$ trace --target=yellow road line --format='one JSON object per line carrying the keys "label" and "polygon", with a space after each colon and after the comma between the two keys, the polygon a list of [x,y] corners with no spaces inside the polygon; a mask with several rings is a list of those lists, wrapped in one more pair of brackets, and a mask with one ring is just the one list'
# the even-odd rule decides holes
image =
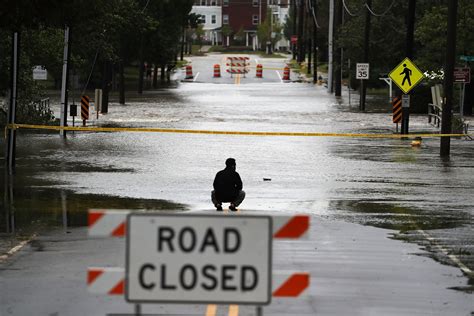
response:
{"label": "yellow road line", "polygon": [[217,305],[210,304],[206,306],[208,307],[207,308],[205,316],[215,316],[217,312]]}
{"label": "yellow road line", "polygon": [[237,305],[229,305],[229,309],[228,316],[238,316],[239,312],[239,306]]}
{"label": "yellow road line", "polygon": [[153,128],[124,128],[102,127],[74,127],[68,126],[64,127],[56,126],[37,125],[25,124],[8,124],[5,129],[29,129],[52,130],[57,130],[95,132],[144,132],[167,133],[196,134],[232,135],[253,136],[279,136],[302,137],[336,137],[359,138],[406,138],[423,137],[427,138],[448,137],[474,137],[474,134],[435,134],[433,133],[400,135],[402,134],[374,134],[338,133],[310,132],[272,132],[250,131],[233,131],[211,130],[195,130],[175,129]]}
{"label": "yellow road line", "polygon": [[235,80],[235,84],[238,85],[240,84],[241,80],[241,76],[240,74],[236,74]]}

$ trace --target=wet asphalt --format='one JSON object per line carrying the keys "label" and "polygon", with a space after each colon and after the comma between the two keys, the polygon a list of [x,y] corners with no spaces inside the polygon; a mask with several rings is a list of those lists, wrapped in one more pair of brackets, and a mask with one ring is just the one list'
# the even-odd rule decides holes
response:
{"label": "wet asphalt", "polygon": [[[224,167],[225,158],[234,157],[247,194],[241,211],[252,210],[311,214],[314,219],[310,241],[280,243],[276,249],[275,269],[311,271],[312,284],[307,296],[294,301],[276,301],[267,307],[271,315],[467,315],[474,311],[473,280],[466,271],[474,270],[473,193],[474,142],[463,139],[452,139],[452,154],[449,160],[439,158],[439,138],[424,138],[421,147],[412,148],[410,139],[375,139],[355,138],[164,134],[148,133],[69,133],[67,140],[61,140],[56,133],[19,132],[17,154],[17,172],[14,178],[2,177],[4,195],[0,226],[2,251],[6,252],[21,239],[26,239],[36,232],[38,243],[25,246],[21,252],[1,262],[0,277],[7,286],[2,286],[2,315],[19,315],[38,309],[41,315],[81,315],[84,308],[88,315],[134,310],[118,300],[93,296],[77,285],[85,279],[85,269],[91,265],[121,265],[121,240],[90,241],[85,237],[86,213],[87,208],[114,208],[191,211],[198,212],[209,208],[213,175]],[[172,87],[146,92],[143,97],[130,99],[125,106],[112,102],[108,113],[89,123],[93,125],[116,127],[152,127],[211,130],[352,133],[393,133],[396,127],[391,123],[390,104],[374,100],[371,113],[360,113],[353,101],[350,106],[346,89],[342,99],[335,99],[321,86],[303,83],[282,83],[281,77],[285,59],[267,59],[251,56],[251,72],[240,79],[223,72],[221,79],[212,77],[213,65],[217,63],[225,70],[225,55],[192,58],[195,78]],[[411,115],[410,132],[433,132],[425,115]],[[205,307],[164,306],[160,312],[204,314]],[[263,80],[255,78],[253,64],[264,64]],[[252,314],[252,309],[241,308],[240,315]],[[179,80],[184,77],[184,70],[175,74]],[[454,258],[467,268],[464,273]],[[13,228],[17,238],[11,238]],[[219,312],[226,313],[224,305]],[[150,312],[157,313],[150,305]]]}

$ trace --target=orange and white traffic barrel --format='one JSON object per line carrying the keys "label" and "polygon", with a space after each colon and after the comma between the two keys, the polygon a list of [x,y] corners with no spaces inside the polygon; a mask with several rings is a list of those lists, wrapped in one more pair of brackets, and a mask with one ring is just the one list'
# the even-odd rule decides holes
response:
{"label": "orange and white traffic barrel", "polygon": [[286,67],[285,65],[283,75],[283,80],[289,81],[290,79],[290,69],[287,65]]}
{"label": "orange and white traffic barrel", "polygon": [[258,78],[262,78],[263,76],[263,66],[261,64],[257,64],[256,69],[256,77]]}
{"label": "orange and white traffic barrel", "polygon": [[186,68],[186,75],[185,79],[193,79],[193,74],[192,67],[191,65],[187,65]]}
{"label": "orange and white traffic barrel", "polygon": [[215,64],[214,67],[214,73],[213,77],[215,78],[219,78],[221,77],[220,66],[219,64]]}

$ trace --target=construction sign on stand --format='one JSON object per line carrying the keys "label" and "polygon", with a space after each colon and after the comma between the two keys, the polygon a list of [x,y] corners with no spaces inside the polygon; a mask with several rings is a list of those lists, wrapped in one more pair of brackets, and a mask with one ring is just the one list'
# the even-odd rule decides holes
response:
{"label": "construction sign on stand", "polygon": [[243,74],[245,78],[245,74],[249,72],[248,66],[251,64],[247,61],[249,61],[249,57],[227,57],[228,61],[226,65],[228,66],[227,72],[231,74],[231,76],[234,74]]}
{"label": "construction sign on stand", "polygon": [[270,216],[249,216],[227,217],[211,215],[187,215],[187,221],[183,221],[183,215],[163,214],[130,214],[128,220],[126,277],[128,281],[126,285],[126,297],[129,302],[184,303],[247,304],[259,305],[271,303],[271,252],[272,248],[271,221]]}
{"label": "construction sign on stand", "polygon": [[88,272],[87,283],[90,292],[95,294],[122,295],[130,302],[137,304],[146,303],[183,303],[267,305],[273,298],[301,297],[310,286],[310,273],[298,271],[273,271],[273,242],[281,240],[298,240],[306,238],[310,225],[310,215],[269,215],[265,213],[249,215],[227,216],[223,213],[197,214],[154,213],[134,212],[127,210],[90,210],[88,218],[89,237],[126,237],[127,246],[125,267],[89,267]]}
{"label": "construction sign on stand", "polygon": [[405,58],[402,62],[389,73],[389,77],[393,80],[402,91],[403,93],[407,94],[411,90],[419,83],[421,82],[424,77],[423,73],[417,67],[409,58]]}

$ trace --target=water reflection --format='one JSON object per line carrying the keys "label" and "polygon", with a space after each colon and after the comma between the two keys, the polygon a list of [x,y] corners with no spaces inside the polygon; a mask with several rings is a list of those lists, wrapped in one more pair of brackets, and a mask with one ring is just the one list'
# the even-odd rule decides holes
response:
{"label": "water reflection", "polygon": [[149,199],[129,198],[95,194],[80,194],[64,189],[54,188],[55,184],[47,181],[39,183],[21,173],[11,176],[6,172],[2,172],[3,194],[0,210],[0,254],[5,253],[20,240],[28,239],[35,234],[61,229],[67,234],[71,227],[87,226],[87,212],[89,208],[110,209],[134,209],[158,211],[163,210],[173,210],[178,211],[187,209],[185,205],[157,199]]}

